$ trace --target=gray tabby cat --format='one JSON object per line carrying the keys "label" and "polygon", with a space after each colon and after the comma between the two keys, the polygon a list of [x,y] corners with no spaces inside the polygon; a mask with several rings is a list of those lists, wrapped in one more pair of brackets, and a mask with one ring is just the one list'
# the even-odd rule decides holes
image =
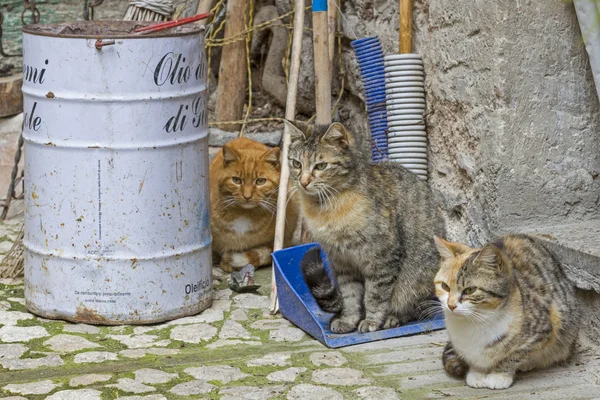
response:
{"label": "gray tabby cat", "polygon": [[371,165],[367,155],[356,144],[355,138],[340,123],[334,123],[328,128],[317,128],[309,137],[292,125],[292,137],[289,153],[290,175],[298,191],[303,216],[312,238],[320,243],[330,260],[338,287],[334,286],[325,272],[319,251],[314,249],[307,253],[301,264],[305,280],[319,305],[324,311],[336,313],[329,324],[334,333],[346,333],[358,329],[362,333],[395,327],[416,317],[423,302],[434,297],[432,283],[440,259],[430,236],[445,231],[443,220],[437,211],[427,184],[396,163],[385,162]]}
{"label": "gray tabby cat", "polygon": [[567,279],[560,264],[544,246],[533,238],[523,235],[508,235],[479,249],[474,249],[459,243],[451,243],[439,238],[434,238],[442,258],[441,267],[435,279],[436,293],[442,304],[450,341],[444,351],[442,361],[447,372],[458,377],[466,376],[467,385],[477,388],[503,389],[511,386],[516,372],[547,367],[566,360],[572,352],[577,337],[580,315],[573,286]]}

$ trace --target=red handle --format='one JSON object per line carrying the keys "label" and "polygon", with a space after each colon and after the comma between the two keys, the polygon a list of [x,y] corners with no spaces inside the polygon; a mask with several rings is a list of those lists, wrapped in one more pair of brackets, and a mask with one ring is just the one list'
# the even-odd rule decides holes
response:
{"label": "red handle", "polygon": [[194,16],[190,17],[182,18],[174,21],[170,21],[151,25],[143,27],[138,28],[133,32],[144,34],[165,30],[173,27],[182,25],[197,21],[208,18],[213,15],[209,11],[208,13],[198,14]]}

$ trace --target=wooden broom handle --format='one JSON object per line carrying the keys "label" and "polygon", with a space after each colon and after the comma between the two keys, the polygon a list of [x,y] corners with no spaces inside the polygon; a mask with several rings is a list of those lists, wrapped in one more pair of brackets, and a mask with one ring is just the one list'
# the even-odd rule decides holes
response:
{"label": "wooden broom handle", "polygon": [[413,0],[399,0],[400,25],[399,34],[399,50],[400,54],[412,53],[412,12]]}

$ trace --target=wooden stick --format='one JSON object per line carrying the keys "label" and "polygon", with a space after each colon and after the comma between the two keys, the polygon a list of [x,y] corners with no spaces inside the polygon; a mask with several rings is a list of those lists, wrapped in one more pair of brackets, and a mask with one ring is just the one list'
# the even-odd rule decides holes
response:
{"label": "wooden stick", "polygon": [[413,0],[399,0],[400,23],[399,38],[399,50],[400,54],[412,53],[412,12]]}
{"label": "wooden stick", "polygon": [[327,9],[328,17],[328,36],[329,54],[330,68],[330,72],[333,73],[333,67],[335,48],[335,38],[337,18],[337,0],[328,0],[328,11]]}
{"label": "wooden stick", "polygon": [[[200,0],[197,9],[196,14],[200,14],[209,12],[212,8],[213,6],[214,0]],[[203,20],[198,23],[201,25],[205,25],[209,21],[207,20]]]}
{"label": "wooden stick", "polygon": [[[242,120],[246,95],[247,67],[245,67],[246,59],[246,44],[244,40],[238,40],[234,42],[223,46],[220,66],[219,71],[219,77],[217,89],[217,97],[215,113],[217,122]],[[249,0],[227,1],[226,22],[224,37],[225,41],[234,36],[241,34],[245,28],[245,15]],[[228,125],[230,131],[237,131],[242,127],[238,124],[236,125]]]}
{"label": "wooden stick", "polygon": [[[304,23],[304,16],[305,0],[295,0],[295,9],[291,57],[291,62],[286,103],[285,118],[290,121],[295,119],[297,91],[301,57],[302,42]],[[282,249],[285,233],[285,221],[287,201],[287,192],[289,180],[288,150],[290,142],[290,126],[285,122],[283,133],[283,140],[281,152],[281,171],[277,206],[275,236],[274,241],[274,251]],[[271,293],[271,312],[275,313],[279,310],[274,269],[274,267],[272,272]]]}
{"label": "wooden stick", "polygon": [[331,75],[329,57],[328,30],[328,18],[327,11],[313,12],[312,16],[313,24],[313,39],[314,57],[315,85],[316,117],[315,121],[317,125],[327,125],[331,124]]}

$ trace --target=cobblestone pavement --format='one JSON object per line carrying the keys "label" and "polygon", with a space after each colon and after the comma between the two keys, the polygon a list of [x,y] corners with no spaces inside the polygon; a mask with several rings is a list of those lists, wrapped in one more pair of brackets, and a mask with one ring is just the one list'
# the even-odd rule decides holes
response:
{"label": "cobblestone pavement", "polygon": [[[559,399],[600,399],[600,355],[580,346],[575,360],[568,366],[522,375],[511,389],[504,391],[477,390],[466,387],[464,382],[447,377],[441,368],[440,358],[446,335],[445,331],[331,350],[313,340],[280,316],[272,316],[266,311],[269,303],[266,295],[232,293],[226,286],[226,276],[215,269],[215,300],[212,307],[199,315],[151,326],[124,326],[112,327],[81,325],[43,319],[28,313],[24,305],[22,280],[3,280],[0,285],[0,396],[12,399],[146,399],[150,400],[187,398],[226,399],[423,399],[446,398]],[[8,250],[18,231],[21,221],[16,219],[0,225],[0,254]],[[259,270],[258,279],[267,293],[270,270]]]}

